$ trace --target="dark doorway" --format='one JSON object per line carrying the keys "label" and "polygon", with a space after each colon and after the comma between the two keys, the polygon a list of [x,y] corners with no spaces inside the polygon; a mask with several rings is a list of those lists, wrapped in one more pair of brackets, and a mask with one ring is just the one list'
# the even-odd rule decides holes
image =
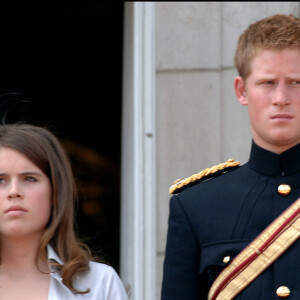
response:
{"label": "dark doorway", "polygon": [[61,139],[70,155],[79,188],[79,202],[77,216],[77,229],[80,236],[86,238],[86,242],[92,249],[95,254],[100,254],[119,271],[120,201],[121,103],[123,31],[123,2],[102,2],[93,0],[41,1],[39,3],[31,3],[27,1],[13,1],[0,5],[1,44],[0,51],[0,96],[0,113],[8,109],[7,122],[25,121],[49,128]]}

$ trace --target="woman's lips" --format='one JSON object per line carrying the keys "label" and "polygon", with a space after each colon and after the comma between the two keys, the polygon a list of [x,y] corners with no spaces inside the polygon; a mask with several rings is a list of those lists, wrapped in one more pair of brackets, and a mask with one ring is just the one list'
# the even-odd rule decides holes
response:
{"label": "woman's lips", "polygon": [[27,212],[27,210],[20,206],[12,206],[8,208],[5,212],[5,213],[10,215],[17,216],[23,214]]}

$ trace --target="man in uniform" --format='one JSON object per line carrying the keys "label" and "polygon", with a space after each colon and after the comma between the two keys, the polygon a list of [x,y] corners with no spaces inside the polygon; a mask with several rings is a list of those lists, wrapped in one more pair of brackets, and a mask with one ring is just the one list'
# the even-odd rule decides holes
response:
{"label": "man in uniform", "polygon": [[[223,299],[266,300],[283,298],[300,299],[300,249],[299,228],[293,223],[299,216],[299,205],[291,210],[287,216],[280,215],[300,198],[300,19],[290,15],[277,14],[251,24],[239,38],[234,60],[238,73],[234,83],[235,93],[240,104],[248,107],[253,139],[249,161],[241,166],[236,161],[229,161],[204,170],[171,186],[170,212],[161,300],[186,300]],[[261,239],[255,239],[267,228],[268,232],[264,233]],[[256,243],[253,249],[249,246],[254,239]],[[275,225],[268,226],[275,220],[280,217]],[[283,241],[281,234],[287,235]]]}

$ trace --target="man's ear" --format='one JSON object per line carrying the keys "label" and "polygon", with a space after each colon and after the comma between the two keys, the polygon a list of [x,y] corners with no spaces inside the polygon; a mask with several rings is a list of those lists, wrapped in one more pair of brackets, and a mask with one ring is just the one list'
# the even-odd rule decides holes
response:
{"label": "man's ear", "polygon": [[245,86],[245,82],[243,78],[241,76],[237,76],[234,81],[234,87],[236,95],[236,96],[238,100],[241,105],[248,105],[248,100]]}

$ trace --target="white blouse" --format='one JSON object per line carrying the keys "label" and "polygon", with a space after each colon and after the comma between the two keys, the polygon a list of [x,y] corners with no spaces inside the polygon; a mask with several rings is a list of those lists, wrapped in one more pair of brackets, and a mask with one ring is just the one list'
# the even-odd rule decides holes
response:
{"label": "white blouse", "polygon": [[[48,300],[70,300],[74,299],[103,300],[129,300],[124,287],[124,286],[115,270],[111,267],[105,264],[93,262],[89,262],[90,269],[89,271],[78,275],[74,280],[74,287],[79,290],[83,290],[90,289],[90,292],[86,294],[77,294],[68,289],[62,282],[59,271],[53,266],[50,275],[50,285],[48,297]],[[61,264],[62,262],[58,255],[50,245],[47,246],[48,254],[48,260],[54,260]]]}

